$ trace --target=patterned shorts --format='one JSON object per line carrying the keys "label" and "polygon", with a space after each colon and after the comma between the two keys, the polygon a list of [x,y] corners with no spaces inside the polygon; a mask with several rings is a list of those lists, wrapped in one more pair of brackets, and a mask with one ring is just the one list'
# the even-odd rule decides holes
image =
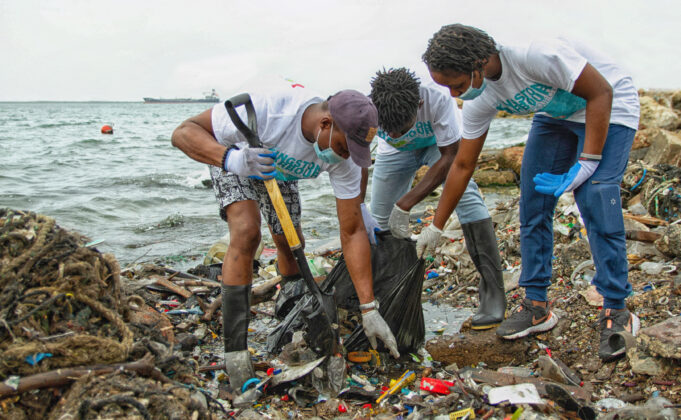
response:
{"label": "patterned shorts", "polygon": [[[227,222],[225,207],[233,203],[248,200],[253,200],[259,203],[260,210],[274,234],[284,234],[283,229],[279,221],[263,181],[235,175],[211,165],[210,173],[216,198],[220,207],[220,217]],[[295,227],[300,226],[301,208],[300,198],[296,181],[277,181],[282,196]]]}

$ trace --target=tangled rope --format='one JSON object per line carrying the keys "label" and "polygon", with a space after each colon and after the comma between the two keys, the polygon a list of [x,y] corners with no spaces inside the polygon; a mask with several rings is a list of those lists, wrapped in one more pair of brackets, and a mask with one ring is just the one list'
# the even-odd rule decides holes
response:
{"label": "tangled rope", "polygon": [[[118,263],[112,255],[103,255],[94,249],[83,247],[84,237],[64,230],[57,226],[54,219],[33,213],[0,208],[0,379],[13,374],[25,375],[62,367],[125,361],[133,345],[133,334],[122,319],[127,306],[122,299]],[[41,362],[36,362],[36,355],[46,356]]]}
{"label": "tangled rope", "polygon": [[622,183],[624,193],[631,195],[640,194],[640,201],[650,215],[671,222],[681,218],[681,168],[665,164],[658,164],[651,167],[639,161],[637,165],[630,166],[624,175]]}

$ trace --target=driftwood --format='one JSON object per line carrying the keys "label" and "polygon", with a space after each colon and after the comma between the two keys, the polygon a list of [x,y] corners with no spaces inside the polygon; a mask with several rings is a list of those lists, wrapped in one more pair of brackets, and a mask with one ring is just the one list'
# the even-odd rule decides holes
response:
{"label": "driftwood", "polygon": [[[255,287],[252,288],[251,295],[251,307],[272,298],[276,291],[276,285],[282,280],[282,276],[276,276],[270,279],[269,279]],[[204,321],[209,321],[213,318],[214,314],[221,306],[222,297],[217,297],[210,305],[204,312],[205,312],[201,319]]]}
{"label": "driftwood", "polygon": [[96,365],[84,367],[64,368],[51,371],[28,376],[21,378],[16,389],[3,383],[0,383],[0,399],[20,394],[24,392],[39,389],[64,386],[78,379],[82,376],[92,373],[96,375],[106,374],[118,370],[132,371],[143,376],[149,377],[165,383],[172,382],[161,371],[154,366],[154,359],[150,356],[147,356],[135,362],[107,365]]}
{"label": "driftwood", "polygon": [[[534,377],[521,377],[486,369],[470,369],[471,378],[477,382],[485,383],[496,386],[505,386],[523,383],[531,383],[535,385],[540,395],[544,397],[548,396],[546,389],[547,384],[555,384],[554,382]],[[557,384],[563,388],[576,398],[587,402],[591,401],[591,386],[587,383],[584,387],[561,384]],[[464,369],[459,373],[461,374],[469,369]]]}
{"label": "driftwood", "polygon": [[186,279],[178,280],[174,279],[174,283],[180,286],[199,286],[212,288],[221,287],[221,283],[216,281],[208,280],[184,280]]}
{"label": "driftwood", "polygon": [[646,231],[634,230],[626,230],[626,239],[630,240],[634,240],[644,242],[654,242],[662,236],[660,233]]}
{"label": "driftwood", "polygon": [[193,295],[193,293],[183,287],[176,284],[171,281],[165,277],[156,275],[152,275],[151,278],[154,279],[154,284],[160,286],[164,287],[170,290],[174,293],[181,296],[186,299]]}
{"label": "driftwood", "polygon": [[623,219],[629,219],[637,221],[646,225],[653,226],[666,226],[670,223],[664,220],[649,216],[639,216],[627,213],[623,213]]}

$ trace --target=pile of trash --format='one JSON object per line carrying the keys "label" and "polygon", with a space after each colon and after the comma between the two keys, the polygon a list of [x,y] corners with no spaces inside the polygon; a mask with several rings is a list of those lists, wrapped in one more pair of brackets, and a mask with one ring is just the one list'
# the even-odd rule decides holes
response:
{"label": "pile of trash", "polygon": [[[586,240],[570,199],[561,199],[556,219],[556,273],[549,295],[561,322],[552,331],[522,340],[502,341],[491,331],[473,331],[466,322],[460,330],[443,334],[447,312],[476,307],[478,275],[465,250],[460,229],[454,218],[445,230],[446,240],[423,269],[422,301],[440,304],[439,324],[427,323],[423,345],[395,360],[386,352],[360,348],[343,351],[342,364],[329,368],[326,358],[313,352],[303,331],[296,331],[278,353],[267,352],[266,341],[279,322],[273,314],[278,282],[272,251],[266,248],[256,266],[249,342],[257,377],[244,389],[251,400],[240,399],[229,387],[222,359],[219,276],[216,266],[199,266],[189,274],[158,265],[140,264],[120,271],[114,257],[100,254],[85,238],[59,228],[51,218],[4,208],[0,222],[2,247],[0,416],[11,418],[78,418],[103,417],[138,418],[345,418],[559,418],[574,416],[585,418],[627,416],[675,418],[681,399],[681,367],[678,341],[681,330],[681,286],[674,259],[665,256],[650,242],[628,241],[648,245],[639,251],[630,273],[634,292],[628,303],[645,327],[636,343],[630,343],[627,356],[617,363],[602,364],[597,357],[598,330],[595,323],[601,299],[588,283],[593,273]],[[498,205],[492,212],[501,249],[508,300],[512,306],[523,298],[516,288],[520,262],[516,199]],[[346,344],[358,326],[352,295],[339,293],[341,334]],[[309,257],[321,284],[343,260],[337,250]],[[415,231],[427,224],[432,212],[427,211],[412,223]],[[339,389],[328,386],[334,373],[341,375]],[[648,228],[633,220],[640,231]]]}

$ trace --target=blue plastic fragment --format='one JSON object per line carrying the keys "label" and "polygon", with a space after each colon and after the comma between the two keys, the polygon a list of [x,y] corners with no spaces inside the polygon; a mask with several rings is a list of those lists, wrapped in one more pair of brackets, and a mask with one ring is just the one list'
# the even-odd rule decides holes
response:
{"label": "blue plastic fragment", "polygon": [[248,390],[251,385],[256,385],[261,381],[257,378],[249,378],[242,386],[242,393],[246,392],[246,390]]}
{"label": "blue plastic fragment", "polygon": [[164,312],[169,315],[174,315],[193,314],[202,315],[204,314],[200,307],[197,306],[189,309],[177,309]]}
{"label": "blue plastic fragment", "polygon": [[32,366],[34,366],[42,360],[47,357],[52,357],[52,353],[35,353],[37,354],[26,356],[24,360]]}
{"label": "blue plastic fragment", "polygon": [[435,278],[439,277],[439,275],[438,273],[434,271],[429,271],[427,275],[427,279]]}

